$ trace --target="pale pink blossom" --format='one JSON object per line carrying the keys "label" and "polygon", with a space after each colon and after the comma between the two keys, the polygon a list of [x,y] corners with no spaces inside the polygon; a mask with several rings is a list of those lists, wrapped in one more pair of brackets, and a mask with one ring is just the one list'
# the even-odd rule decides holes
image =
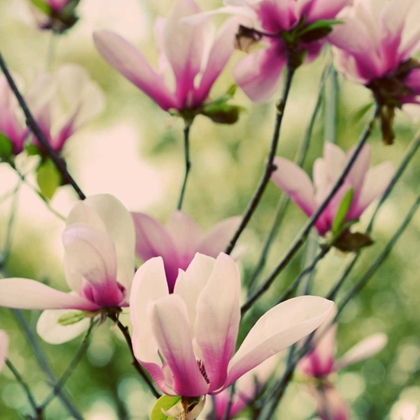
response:
{"label": "pale pink blossom", "polygon": [[9,338],[7,334],[4,330],[0,330],[0,372],[1,372],[4,366],[7,356],[9,344]]}
{"label": "pale pink blossom", "polygon": [[[342,172],[353,152],[353,148],[346,153],[337,146],[331,143],[326,143],[324,147],[324,156],[316,160],[313,167],[313,183],[306,172],[294,163],[282,157],[276,157],[274,162],[277,168],[273,173],[272,178],[276,185],[281,189],[310,217],[329,194]],[[324,235],[331,230],[333,221],[342,200],[349,189],[353,189],[353,197],[351,205],[345,219],[346,221],[357,220],[371,203],[377,198],[381,196],[391,181],[394,171],[391,162],[384,162],[369,170],[371,150],[369,145],[365,145],[359,155],[341,187],[318,219],[315,225],[320,235]]]}
{"label": "pale pink blossom", "polygon": [[[60,152],[68,139],[79,129],[103,111],[105,102],[104,95],[96,82],[92,81],[86,70],[75,64],[67,64],[60,67],[55,74],[41,74],[37,77],[26,95],[28,103],[37,122],[53,149]],[[34,138],[34,143],[41,147],[38,141]]]}
{"label": "pale pink blossom", "polygon": [[[250,21],[247,26],[255,30],[256,41],[261,38],[264,48],[251,52],[237,63],[234,69],[234,75],[238,84],[251,99],[256,102],[262,102],[267,100],[278,90],[281,78],[282,71],[286,64],[287,58],[287,47],[285,42],[284,33],[291,33],[298,25],[303,23],[306,27],[320,20],[330,20],[336,18],[336,15],[352,0],[225,0],[226,7],[220,10],[242,16]],[[307,60],[313,60],[319,53],[326,39],[322,36],[313,40],[303,38],[292,48],[307,55]]]}
{"label": "pale pink blossom", "polygon": [[94,39],[97,49],[106,61],[158,104],[163,110],[167,111],[172,109],[180,111],[200,107],[208,100],[210,89],[229,59],[234,49],[234,34],[238,25],[231,21],[226,24],[215,37],[211,22],[206,21],[199,25],[193,25],[183,22],[185,18],[201,11],[194,0],[178,0],[167,19],[159,19],[156,23],[156,35],[159,54],[159,63],[158,70],[153,69],[142,54],[132,45],[117,34],[107,31],[98,31],[94,33]]}
{"label": "pale pink blossom", "polygon": [[182,211],[176,211],[170,217],[165,227],[158,221],[143,213],[132,213],[136,232],[136,255],[145,262],[154,257],[161,256],[164,262],[165,270],[169,291],[173,291],[179,269],[186,270],[197,252],[216,258],[225,248],[240,223],[241,217],[233,217],[223,220],[205,234],[191,217]]}
{"label": "pale pink blossom", "polygon": [[[129,213],[117,199],[109,195],[96,195],[76,204],[69,215],[62,238],[65,251],[64,258],[64,265],[67,283],[72,291],[67,293],[52,288],[34,280],[18,278],[11,278],[0,280],[0,306],[24,309],[45,310],[38,321],[37,330],[44,340],[53,343],[60,343],[75,337],[87,328],[90,319],[82,317],[80,310],[95,313],[107,308],[128,306],[128,297],[133,276],[135,239],[133,222]],[[59,321],[64,317],[80,321],[64,325]]]}
{"label": "pale pink blossom", "polygon": [[133,326],[133,350],[137,359],[149,372],[162,392],[169,395],[196,396],[218,393],[265,360],[307,335],[325,321],[334,303],[312,295],[289,300],[273,308],[260,318],[235,353],[240,320],[240,298],[241,284],[238,269],[233,259],[222,252],[216,259],[197,253],[186,271],[180,270],[173,293],[169,293],[163,261],[160,257],[154,258],[143,264],[135,275],[130,300],[130,313]]}
{"label": "pale pink blossom", "polygon": [[366,85],[373,90],[377,100],[383,105],[389,103],[393,106],[400,104],[420,104],[420,63],[412,59],[420,48],[420,31],[418,23],[418,17],[420,13],[420,3],[416,0],[355,0],[352,7],[348,7],[339,15],[339,19],[343,21],[329,37],[329,41],[336,46],[334,50],[336,68],[352,81]]}

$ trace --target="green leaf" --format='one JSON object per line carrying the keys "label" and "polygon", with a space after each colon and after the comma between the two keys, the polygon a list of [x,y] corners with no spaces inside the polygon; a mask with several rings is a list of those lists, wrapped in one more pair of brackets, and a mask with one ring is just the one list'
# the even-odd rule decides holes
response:
{"label": "green leaf", "polygon": [[351,118],[351,119],[353,122],[354,123],[358,123],[366,114],[373,106],[375,104],[372,102],[362,107],[355,112]]}
{"label": "green leaf", "polygon": [[343,22],[339,20],[332,19],[329,19],[325,20],[319,20],[307,26],[302,30],[299,33],[301,36],[307,33],[312,31],[321,29],[330,28],[334,25],[341,24],[343,24]]}
{"label": "green leaf", "polygon": [[358,232],[351,232],[346,230],[333,242],[333,246],[343,252],[359,252],[363,248],[371,245],[375,242],[368,235]]}
{"label": "green leaf", "polygon": [[40,151],[39,147],[34,144],[27,144],[25,147],[25,149],[26,153],[30,156],[42,155],[41,151]]}
{"label": "green leaf", "polygon": [[75,312],[73,311],[65,314],[58,318],[58,323],[63,326],[66,326],[74,324],[79,322],[85,318],[85,315],[83,311],[79,311]]}
{"label": "green leaf", "polygon": [[309,25],[299,32],[299,37],[302,42],[307,42],[307,43],[316,41],[325,37],[330,33],[331,33],[333,29],[333,25],[342,23],[341,21],[335,20],[321,20]]}
{"label": "green leaf", "polygon": [[208,117],[214,122],[222,124],[232,124],[236,123],[239,117],[240,112],[245,108],[234,105],[224,104],[219,105],[211,104],[203,108],[202,114]]}
{"label": "green leaf", "polygon": [[168,410],[177,404],[181,401],[181,397],[179,396],[171,396],[163,395],[158,399],[153,408],[151,414],[150,420],[168,420],[168,416],[161,410],[167,411]]}
{"label": "green leaf", "polygon": [[56,190],[62,183],[62,178],[60,173],[51,159],[48,158],[44,161],[40,165],[37,170],[37,182],[41,192],[46,198],[51,199],[53,196]]}
{"label": "green leaf", "polygon": [[51,6],[48,4],[43,0],[30,0],[33,5],[45,14],[50,15],[52,12]]}
{"label": "green leaf", "polygon": [[13,144],[9,137],[5,135],[6,134],[0,132],[0,160],[8,161],[11,157],[13,154]]}
{"label": "green leaf", "polygon": [[339,206],[336,214],[333,221],[332,226],[332,231],[335,237],[341,233],[344,222],[349,210],[352,203],[353,198],[354,194],[354,189],[350,188],[346,193],[343,198]]}

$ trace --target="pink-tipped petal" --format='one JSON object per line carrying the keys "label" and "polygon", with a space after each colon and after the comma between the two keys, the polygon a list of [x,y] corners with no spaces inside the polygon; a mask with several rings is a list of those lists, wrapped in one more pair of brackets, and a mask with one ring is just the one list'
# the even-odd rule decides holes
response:
{"label": "pink-tipped petal", "polygon": [[68,309],[95,310],[99,308],[96,304],[85,299],[79,296],[59,291],[34,280],[15,278],[0,280],[0,306],[11,308],[36,310],[53,309]]}
{"label": "pink-tipped petal", "polygon": [[309,334],[322,324],[327,318],[333,307],[334,303],[325,299],[313,296],[303,296],[291,299],[271,309],[259,319],[247,336],[239,349],[230,362],[228,378],[226,382],[225,386],[229,385],[248,371],[254,368],[265,360],[301,339]]}
{"label": "pink-tipped petal", "polygon": [[167,110],[171,108],[177,108],[178,103],[174,97],[166,87],[158,74],[153,70],[144,57],[135,47],[121,37],[109,31],[98,31],[93,34],[95,44],[99,52],[106,61],[156,102],[162,109]]}
{"label": "pink-tipped petal", "polygon": [[338,370],[348,366],[359,362],[369,358],[375,355],[381,351],[386,345],[388,341],[388,337],[382,333],[377,333],[366,338],[357,344],[349,350],[337,361],[336,365],[336,369]]}
{"label": "pink-tipped petal", "polygon": [[276,157],[274,163],[277,168],[272,175],[272,179],[280,189],[286,193],[308,216],[311,216],[316,209],[317,206],[315,201],[314,190],[312,183],[309,177],[302,169],[292,162],[281,157]]}
{"label": "pink-tipped petal", "polygon": [[240,277],[238,269],[233,259],[222,252],[217,259],[212,273],[197,302],[197,317],[195,329],[195,338],[201,351],[206,372],[210,380],[209,392],[217,390],[225,383],[228,365],[235,348],[239,328],[240,316]]}
{"label": "pink-tipped petal", "polygon": [[65,326],[59,323],[59,319],[64,316],[79,315],[81,311],[71,310],[44,310],[38,320],[36,329],[39,336],[46,342],[50,344],[61,344],[69,341],[77,337],[87,330],[89,327],[91,320],[90,318],[84,318],[78,322]]}
{"label": "pink-tipped petal", "polygon": [[233,70],[235,79],[240,87],[252,101],[257,103],[264,102],[270,99],[274,93],[278,90],[280,84],[282,71],[286,63],[286,55],[277,51],[282,46],[278,43],[274,43],[265,49],[253,52],[249,54],[237,63]]}
{"label": "pink-tipped petal", "polygon": [[224,251],[229,242],[239,225],[241,221],[241,216],[235,216],[222,221],[204,235],[198,244],[197,251],[203,254],[216,258],[220,252]]}
{"label": "pink-tipped petal", "polygon": [[153,334],[156,339],[159,349],[161,355],[171,370],[173,377],[173,388],[177,395],[188,396],[199,396],[207,393],[208,383],[201,372],[193,350],[190,332],[190,327],[186,307],[184,302],[180,296],[173,294],[152,303],[150,307],[150,320]]}
{"label": "pink-tipped petal", "polygon": [[9,338],[7,334],[4,330],[0,330],[0,373],[4,365],[7,358],[8,349],[9,345]]}

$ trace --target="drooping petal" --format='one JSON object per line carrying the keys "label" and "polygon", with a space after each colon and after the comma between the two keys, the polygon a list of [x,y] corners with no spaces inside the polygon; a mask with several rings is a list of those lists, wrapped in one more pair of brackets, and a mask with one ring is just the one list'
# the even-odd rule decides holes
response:
{"label": "drooping petal", "polygon": [[9,278],[0,280],[0,306],[11,308],[36,310],[53,309],[68,309],[95,310],[99,309],[99,306],[83,297],[59,291],[34,280],[18,278]]}
{"label": "drooping petal", "polygon": [[333,302],[314,296],[302,296],[287,301],[274,307],[261,317],[249,333],[239,349],[230,362],[228,378],[225,384],[226,387],[245,373],[261,363],[268,358],[301,339],[309,334],[318,327],[325,321],[333,307]]}
{"label": "drooping petal", "polygon": [[338,370],[350,365],[357,363],[371,357],[375,355],[379,352],[387,345],[388,339],[386,335],[382,333],[377,333],[366,338],[357,344],[345,353],[336,363],[336,369]]}
{"label": "drooping petal", "polygon": [[282,71],[286,63],[286,54],[282,52],[280,43],[276,42],[264,49],[250,53],[244,58],[237,63],[233,70],[235,79],[240,87],[252,101],[259,103],[269,100],[274,93],[278,90],[280,83]]}
{"label": "drooping petal", "polygon": [[203,254],[216,258],[220,252],[224,251],[229,242],[239,225],[241,220],[241,216],[237,216],[226,219],[220,222],[203,236],[198,244],[197,251]]}
{"label": "drooping petal", "polygon": [[308,175],[298,166],[292,162],[281,157],[276,157],[274,163],[277,168],[272,175],[272,179],[280,189],[286,193],[308,216],[311,216],[316,209],[316,205],[313,185]]}
{"label": "drooping petal", "polygon": [[96,47],[106,61],[156,102],[162,109],[167,110],[171,108],[177,108],[178,104],[175,98],[166,87],[158,74],[153,70],[144,57],[135,47],[121,37],[109,31],[96,31],[93,36]]}
{"label": "drooping petal", "polygon": [[9,338],[7,334],[4,330],[0,330],[0,373],[4,365],[7,358],[8,349],[9,345]]}
{"label": "drooping petal", "polygon": [[240,277],[238,269],[233,259],[222,252],[217,259],[212,273],[197,301],[197,318],[195,328],[195,339],[201,351],[204,364],[210,383],[209,393],[219,389],[225,382],[227,375],[227,368],[235,348],[240,322]]}
{"label": "drooping petal", "polygon": [[173,294],[153,302],[150,306],[150,319],[152,331],[158,345],[159,351],[168,366],[171,370],[173,377],[173,389],[177,395],[188,396],[199,396],[207,393],[208,384],[204,376],[201,372],[194,353],[192,343],[190,332],[190,327],[186,307],[184,302],[180,296]]}
{"label": "drooping petal", "polygon": [[84,332],[89,328],[90,318],[84,318],[73,324],[65,326],[59,323],[59,319],[64,316],[72,315],[79,315],[81,311],[69,310],[44,310],[38,320],[36,329],[39,336],[46,342],[50,344],[61,344],[69,341],[75,338]]}

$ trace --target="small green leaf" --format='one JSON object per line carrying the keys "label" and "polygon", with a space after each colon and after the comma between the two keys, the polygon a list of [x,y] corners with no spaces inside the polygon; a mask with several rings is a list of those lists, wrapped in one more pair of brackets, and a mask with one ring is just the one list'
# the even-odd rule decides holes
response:
{"label": "small green leaf", "polygon": [[75,312],[73,311],[67,313],[63,315],[58,319],[58,323],[63,326],[73,325],[74,324],[79,322],[85,318],[85,316],[84,312],[80,311]]}
{"label": "small green leaf", "polygon": [[351,232],[346,230],[334,241],[333,246],[343,252],[359,252],[363,247],[371,246],[374,242],[369,235],[358,232]]}
{"label": "small green leaf", "polygon": [[238,106],[226,104],[217,105],[213,104],[209,104],[211,105],[204,107],[202,114],[208,117],[214,122],[222,124],[232,124],[236,123],[239,117],[240,112],[244,110],[244,108]]}
{"label": "small green leaf", "polygon": [[0,160],[8,161],[13,154],[13,144],[9,137],[5,135],[6,134],[0,132]]}
{"label": "small green leaf", "polygon": [[333,221],[332,226],[332,231],[334,236],[338,236],[341,233],[344,222],[349,210],[352,203],[353,198],[354,194],[354,189],[350,188],[346,193],[343,198],[339,206],[336,214]]}
{"label": "small green leaf", "polygon": [[353,115],[351,119],[352,119],[353,123],[358,123],[366,114],[373,106],[375,104],[372,102],[362,107],[356,111]]}
{"label": "small green leaf", "polygon": [[50,15],[52,12],[51,6],[43,0],[30,0],[32,4],[42,12],[48,15]]}
{"label": "small green leaf", "polygon": [[163,395],[158,399],[153,408],[151,414],[150,420],[168,420],[168,416],[162,411],[166,411],[170,409],[181,401],[181,396],[171,396]]}
{"label": "small green leaf", "polygon": [[52,198],[56,190],[62,183],[62,178],[60,174],[52,160],[48,158],[44,161],[40,165],[37,170],[37,182],[42,194],[47,198],[50,199]]}
{"label": "small green leaf", "polygon": [[319,20],[307,26],[302,30],[299,33],[301,36],[307,33],[312,31],[321,29],[330,28],[334,25],[340,24],[344,23],[342,21],[333,19],[328,19],[326,20]]}
{"label": "small green leaf", "polygon": [[25,147],[25,149],[26,153],[30,156],[42,155],[41,151],[40,151],[39,147],[34,144],[27,144]]}
{"label": "small green leaf", "polygon": [[333,25],[342,23],[341,21],[335,20],[321,20],[309,25],[303,29],[299,32],[299,36],[300,40],[307,43],[316,41],[325,37],[330,33],[331,33],[333,29]]}

